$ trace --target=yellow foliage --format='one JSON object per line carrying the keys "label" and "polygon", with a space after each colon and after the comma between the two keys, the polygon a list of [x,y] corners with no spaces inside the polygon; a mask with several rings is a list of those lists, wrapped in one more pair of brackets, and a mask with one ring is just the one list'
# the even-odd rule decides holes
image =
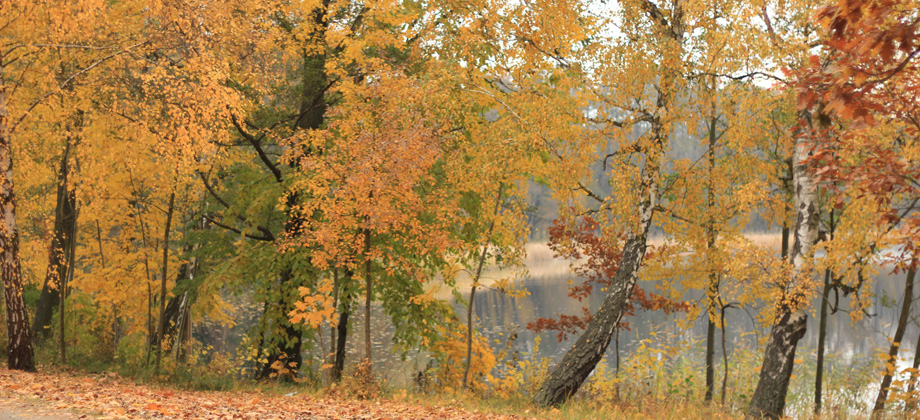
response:
{"label": "yellow foliage", "polygon": [[327,321],[334,327],[337,323],[338,318],[335,309],[332,295],[333,289],[333,282],[329,279],[324,279],[320,281],[315,294],[308,287],[300,287],[299,289],[302,299],[294,303],[295,307],[288,315],[290,322],[295,324],[302,323],[312,328],[317,328]]}
{"label": "yellow foliage", "polygon": [[[446,326],[437,326],[442,338],[431,346],[430,350],[433,356],[438,363],[435,382],[442,387],[447,387],[459,389],[462,384],[466,363],[467,349],[467,326],[456,322]],[[474,334],[472,346],[472,359],[470,363],[469,380],[468,385],[472,390],[481,391],[487,390],[487,385],[484,381],[491,373],[496,364],[496,357],[486,339],[480,335]]]}

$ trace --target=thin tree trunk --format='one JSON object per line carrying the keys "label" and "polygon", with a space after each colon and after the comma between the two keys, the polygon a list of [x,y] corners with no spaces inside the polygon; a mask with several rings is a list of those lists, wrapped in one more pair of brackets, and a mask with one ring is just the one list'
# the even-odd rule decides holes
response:
{"label": "thin tree trunk", "polygon": [[[147,343],[145,351],[145,366],[149,366],[150,362],[151,350],[154,340],[153,322],[152,313],[153,300],[152,293],[152,281],[149,263],[149,257],[147,253],[147,249],[149,242],[147,238],[145,226],[140,213],[139,203],[134,205],[136,221],[141,234],[143,255],[147,289],[147,319],[146,323],[147,329]],[[134,182],[129,168],[128,173],[133,187]],[[139,199],[140,197],[135,187],[134,193],[135,197]]]}
{"label": "thin tree trunk", "polygon": [[908,395],[911,396],[905,407],[908,412],[915,410],[917,407],[917,399],[914,395],[915,392],[920,370],[920,335],[918,335],[918,339],[914,349],[914,356],[910,378],[910,382],[908,386]]}
{"label": "thin tree trunk", "polygon": [[785,401],[794,364],[794,357],[798,342],[804,336],[807,323],[807,316],[803,307],[806,303],[799,294],[792,294],[803,276],[812,275],[805,272],[806,261],[817,239],[818,233],[818,217],[816,184],[805,163],[809,153],[805,132],[796,136],[793,152],[795,204],[797,219],[793,246],[789,253],[794,269],[783,293],[783,298],[778,307],[775,321],[766,346],[758,383],[751,400],[747,413],[748,418],[779,418],[784,415]]}
{"label": "thin tree trunk", "polygon": [[7,313],[8,347],[8,368],[16,370],[35,371],[34,354],[32,343],[32,333],[22,294],[23,287],[19,251],[19,233],[16,217],[16,199],[14,189],[13,157],[12,152],[12,134],[9,130],[9,114],[7,108],[6,86],[4,80],[2,63],[0,63],[0,216],[0,274],[4,287],[4,295]]}
{"label": "thin tree trunk", "polygon": [[895,333],[891,344],[889,348],[888,357],[886,361],[886,369],[882,379],[879,391],[877,395],[873,409],[873,417],[878,417],[884,409],[888,396],[893,376],[896,370],[897,357],[906,329],[907,325],[910,320],[910,311],[914,298],[914,284],[917,268],[917,259],[911,261],[911,264],[907,275],[903,298],[902,305]]}
{"label": "thin tree trunk", "polygon": [[344,290],[340,300],[339,318],[337,326],[336,341],[336,351],[333,366],[332,379],[335,383],[341,380],[344,370],[345,361],[347,353],[346,350],[348,326],[351,306],[351,298]]}
{"label": "thin tree trunk", "polygon": [[475,327],[474,307],[475,295],[481,276],[484,265],[487,255],[487,251],[492,241],[491,237],[494,231],[495,217],[497,217],[501,207],[501,195],[505,186],[500,182],[497,194],[495,208],[493,212],[493,218],[490,222],[486,235],[486,240],[481,252],[476,272],[473,279],[469,301],[467,316],[467,349],[466,360],[461,387],[461,392],[468,388],[468,381],[472,358],[472,349],[473,335]]}
{"label": "thin tree trunk", "polygon": [[814,414],[819,415],[822,409],[823,389],[823,380],[825,360],[826,344],[827,322],[829,301],[829,296],[831,288],[830,279],[832,275],[829,268],[825,272],[820,313],[817,355],[815,380],[814,403]]}
{"label": "thin tree trunk", "polygon": [[[118,330],[119,323],[118,322],[118,314],[116,305],[113,301],[112,305],[113,315],[113,356],[117,353],[119,331]],[[96,222],[97,232],[97,240],[102,270],[106,270],[106,262],[103,248],[101,227],[97,218]]]}
{"label": "thin tree trunk", "polygon": [[[330,321],[329,331],[330,341],[330,348],[328,353],[323,356],[324,365],[334,366],[337,342],[336,334],[337,330]],[[340,287],[340,282],[338,269],[336,266],[333,270],[333,298],[332,307],[337,310],[338,306]],[[332,383],[332,375],[330,369],[324,369],[324,379]]]}
{"label": "thin tree trunk", "polygon": [[708,403],[712,401],[715,383],[714,367],[715,337],[716,326],[715,322],[711,319],[713,315],[708,311],[706,312],[707,320],[707,331],[705,357],[705,390],[704,401]]}
{"label": "thin tree trunk", "polygon": [[191,337],[191,304],[188,290],[180,295],[176,336],[176,361],[180,364],[188,364],[188,348]]}
{"label": "thin tree trunk", "polygon": [[615,334],[615,350],[614,348],[615,354],[615,377],[619,378],[620,368],[620,360],[619,343],[619,339],[620,329],[618,325]]}
{"label": "thin tree trunk", "polygon": [[715,148],[718,137],[716,132],[718,119],[713,108],[711,118],[709,122],[708,135],[709,143],[707,153],[708,160],[707,195],[706,248],[707,256],[708,284],[707,295],[709,303],[707,310],[707,344],[705,358],[706,379],[704,401],[708,403],[712,401],[715,386],[714,367],[715,337],[716,326],[712,318],[715,314],[715,305],[719,295],[718,273],[713,270],[711,261],[715,248],[717,235],[715,219],[713,214],[715,206],[714,183],[714,170],[716,165]]}
{"label": "thin tree trunk", "polygon": [[[474,309],[474,301],[477,288],[478,274],[479,270],[477,270],[476,280],[474,280],[471,290],[468,307],[467,319],[466,354],[465,366],[460,389],[461,392],[467,388],[469,372],[471,367],[473,331],[475,319],[473,311]],[[481,261],[484,260],[485,252],[485,247],[483,250]]]}
{"label": "thin tree trunk", "polygon": [[371,261],[370,255],[371,241],[371,233],[369,228],[364,228],[364,248],[365,270],[366,291],[365,300],[365,360],[367,364],[367,373],[369,377],[371,373],[371,310],[372,294]]}
{"label": "thin tree trunk", "polygon": [[169,239],[174,208],[175,192],[172,192],[169,199],[163,246],[163,252],[161,272],[160,304],[159,321],[157,330],[156,347],[156,357],[154,375],[158,375],[161,362],[162,349],[165,329],[165,317],[167,284],[168,259],[169,243]]}
{"label": "thin tree trunk", "polygon": [[[62,365],[66,365],[66,339],[65,316],[65,303],[67,295],[66,290],[68,279],[65,277],[60,279],[59,292],[59,314],[60,352]],[[70,273],[72,268],[73,259],[68,256],[67,268],[67,272]]]}
{"label": "thin tree trunk", "polygon": [[[833,277],[833,273],[830,269],[826,269],[825,272],[820,313],[817,356],[815,383],[814,406],[814,414],[819,415],[822,409],[823,389],[824,361],[825,355],[828,311],[829,303],[829,295],[832,288],[831,281]],[[829,235],[831,240],[833,240],[835,230],[834,209],[829,210]]]}
{"label": "thin tree trunk", "polygon": [[781,256],[780,254],[782,260],[787,260],[788,256],[789,248],[790,228],[788,226],[786,221],[784,219],[781,234]]}
{"label": "thin tree trunk", "polygon": [[70,174],[69,156],[72,146],[68,140],[63,153],[57,179],[57,193],[54,228],[49,255],[49,260],[45,279],[40,298],[36,307],[33,326],[33,335],[38,341],[48,338],[51,332],[50,328],[54,308],[60,306],[62,286],[69,271],[67,261],[75,244],[74,237],[76,233],[76,194],[68,185]]}
{"label": "thin tree trunk", "polygon": [[[791,234],[790,228],[787,217],[783,217],[781,236],[781,258],[783,261],[787,261],[789,257],[790,234]],[[794,168],[792,159],[788,159],[784,161],[786,169],[786,173],[782,180],[784,189],[788,195],[787,197],[795,197],[795,192],[793,191],[794,173]]]}
{"label": "thin tree trunk", "polygon": [[[65,305],[66,299],[69,295],[69,288],[72,283],[75,270],[75,261],[76,239],[77,232],[75,221],[74,223],[74,229],[73,233],[69,239],[70,243],[67,265],[66,277],[62,283],[60,291],[61,295],[60,300],[60,347],[62,360],[62,364],[66,365],[66,358],[67,348],[66,344],[65,313]],[[77,218],[78,212],[75,207],[73,216],[74,222]]]}
{"label": "thin tree trunk", "polygon": [[727,384],[729,368],[727,351],[726,340],[725,309],[726,311],[727,306],[723,305],[721,307],[721,315],[720,319],[721,325],[721,343],[723,359],[723,374],[721,390],[721,404],[725,406],[726,400]]}

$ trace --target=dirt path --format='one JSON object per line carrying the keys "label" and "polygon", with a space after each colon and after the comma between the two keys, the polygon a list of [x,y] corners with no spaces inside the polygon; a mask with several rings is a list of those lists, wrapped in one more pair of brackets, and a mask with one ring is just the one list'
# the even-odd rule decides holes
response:
{"label": "dirt path", "polygon": [[465,419],[488,420],[522,420],[524,417],[477,412],[454,407],[430,406],[384,400],[369,400],[363,401],[311,396],[299,391],[284,395],[263,394],[257,390],[242,392],[206,392],[184,391],[151,385],[138,384],[114,375],[91,375],[65,372],[43,373],[27,373],[0,369],[0,420],[36,419],[40,420],[103,419],[176,419],[229,420],[371,420],[379,419],[400,420],[450,420]]}
{"label": "dirt path", "polygon": [[56,410],[48,406],[48,404],[42,401],[30,401],[7,398],[0,398],[0,420],[71,420],[93,418],[85,415],[80,416],[60,409]]}

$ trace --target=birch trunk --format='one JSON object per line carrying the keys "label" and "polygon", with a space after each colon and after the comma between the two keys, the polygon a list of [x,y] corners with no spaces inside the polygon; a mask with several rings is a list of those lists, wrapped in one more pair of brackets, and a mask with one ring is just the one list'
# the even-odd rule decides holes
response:
{"label": "birch trunk", "polygon": [[22,280],[19,250],[19,235],[16,217],[16,204],[13,181],[13,164],[11,132],[9,130],[9,114],[7,108],[6,86],[3,76],[3,70],[0,66],[0,220],[0,272],[3,283],[7,315],[8,344],[8,367],[15,370],[34,371],[34,355],[32,343],[32,333],[22,294]]}
{"label": "birch trunk", "polygon": [[805,335],[807,316],[803,307],[806,303],[796,291],[796,287],[809,280],[812,274],[806,271],[806,265],[818,236],[818,217],[816,184],[813,176],[806,167],[805,160],[808,156],[807,135],[798,135],[795,140],[793,155],[793,179],[796,219],[793,242],[789,257],[793,266],[793,273],[783,291],[782,301],[777,309],[776,319],[770,333],[758,382],[747,413],[747,418],[779,418],[783,416],[786,397],[794,364],[794,357],[798,342]]}
{"label": "birch trunk", "polygon": [[640,194],[644,196],[640,205],[640,223],[636,232],[630,234],[625,243],[619,266],[603,302],[575,344],[555,367],[542,385],[534,398],[534,402],[541,406],[555,406],[564,402],[576,392],[604,355],[624,312],[637,280],[637,275],[646,251],[648,230],[651,222],[656,201],[658,157],[647,158]]}

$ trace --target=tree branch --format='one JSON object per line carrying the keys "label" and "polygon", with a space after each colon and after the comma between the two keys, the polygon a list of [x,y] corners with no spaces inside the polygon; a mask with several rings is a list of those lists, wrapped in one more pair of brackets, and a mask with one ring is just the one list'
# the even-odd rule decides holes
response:
{"label": "tree branch", "polygon": [[209,215],[205,214],[203,217],[213,224],[220,227],[225,229],[242,235],[247,238],[257,240],[265,241],[270,242],[274,241],[274,236],[259,236],[248,234],[244,234],[241,230],[228,225],[222,223],[217,220]]}
{"label": "tree branch", "polygon": [[[222,197],[220,197],[210,184],[204,174],[197,170],[197,172],[208,192],[222,205],[230,211],[231,207]],[[263,237],[254,237],[251,239],[258,239],[272,241],[275,239],[275,235],[267,228],[261,225],[254,226],[257,230],[263,233]],[[246,218],[238,214],[233,215],[241,222],[251,225]],[[210,220],[212,219],[208,216],[204,215]],[[238,234],[240,232],[234,229]],[[225,226],[217,225],[223,227]]]}
{"label": "tree branch", "polygon": [[578,185],[575,189],[577,190],[581,190],[585,192],[587,196],[601,203],[603,203],[605,200],[597,194],[587,187],[580,181],[579,180]]}
{"label": "tree branch", "polygon": [[254,148],[260,159],[270,171],[278,183],[281,183],[283,178],[280,170],[270,159],[262,148],[260,140],[245,130],[236,116],[231,113],[231,120],[233,124],[242,137],[246,139]]}
{"label": "tree branch", "polygon": [[135,48],[148,43],[148,41],[143,41],[127,48],[113,53],[98,60],[70,76],[60,84],[56,90],[47,92],[33,102],[9,129],[8,131],[11,135],[29,114],[30,115],[31,111],[47,98],[70,85],[76,78],[90,71],[105,62],[119,55],[126,53]]}

